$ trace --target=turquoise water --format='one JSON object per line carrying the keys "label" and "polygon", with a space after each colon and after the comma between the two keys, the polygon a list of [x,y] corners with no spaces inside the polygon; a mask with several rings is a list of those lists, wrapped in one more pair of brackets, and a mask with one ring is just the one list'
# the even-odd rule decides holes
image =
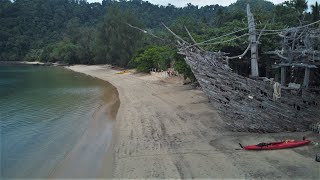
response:
{"label": "turquoise water", "polygon": [[0,131],[1,157],[0,155],[1,166],[0,177],[9,178],[26,178],[47,177],[69,153],[85,132],[94,113],[98,107],[105,103],[104,98],[105,94],[112,89],[107,83],[97,79],[57,67],[14,66],[0,66]]}

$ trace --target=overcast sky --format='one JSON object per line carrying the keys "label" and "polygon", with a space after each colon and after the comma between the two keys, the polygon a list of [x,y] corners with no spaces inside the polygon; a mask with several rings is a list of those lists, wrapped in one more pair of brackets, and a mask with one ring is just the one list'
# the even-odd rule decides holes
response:
{"label": "overcast sky", "polygon": [[[172,4],[176,6],[181,7],[186,6],[187,3],[192,3],[193,5],[197,5],[201,6],[218,4],[223,6],[227,6],[231,4],[232,3],[236,2],[236,0],[148,0],[150,3],[155,4],[164,5],[168,5],[168,3]],[[283,2],[286,0],[268,0],[276,4],[278,4]],[[309,5],[311,4],[315,4],[315,3],[317,0],[308,0]],[[103,0],[86,0],[89,2],[100,2]],[[318,0],[318,2],[320,1],[320,0]]]}

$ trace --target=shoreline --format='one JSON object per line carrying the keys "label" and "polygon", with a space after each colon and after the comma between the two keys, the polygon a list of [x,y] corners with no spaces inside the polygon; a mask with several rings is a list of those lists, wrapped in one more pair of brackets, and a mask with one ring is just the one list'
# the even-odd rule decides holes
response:
{"label": "shoreline", "polygon": [[[104,81],[101,83],[108,83],[107,87],[102,95],[102,100],[94,110],[94,111],[90,118],[88,126],[83,134],[72,149],[66,155],[64,159],[57,164],[53,170],[49,174],[48,178],[111,178],[112,172],[111,170],[112,166],[112,162],[106,160],[112,159],[111,151],[112,147],[113,132],[115,123],[116,115],[120,104],[118,92],[114,86],[107,82],[99,79],[99,81]],[[101,174],[102,168],[103,170],[107,169],[106,173]]]}
{"label": "shoreline", "polygon": [[[113,69],[107,65],[97,65],[93,66],[81,65],[66,67],[71,70],[89,75],[109,82],[118,90],[120,103],[113,132],[112,145],[112,177],[117,178],[244,178],[299,178],[316,179],[320,177],[318,170],[320,166],[314,159],[314,153],[319,150],[311,145],[298,148],[275,151],[254,152],[240,151],[235,151],[239,142],[243,144],[254,144],[258,142],[265,142],[286,139],[301,139],[305,134],[309,139],[319,142],[319,136],[310,132],[294,133],[282,133],[264,134],[231,132],[226,129],[223,121],[218,114],[208,102],[207,98],[202,91],[193,89],[188,86],[184,86],[176,80],[165,80],[145,74],[135,74],[131,73],[117,74],[119,71]],[[105,162],[110,160],[104,156]],[[106,174],[101,174],[104,178]]]}
{"label": "shoreline", "polygon": [[0,61],[0,66],[68,66],[70,65],[58,63],[45,62],[31,61],[33,62],[25,61]]}

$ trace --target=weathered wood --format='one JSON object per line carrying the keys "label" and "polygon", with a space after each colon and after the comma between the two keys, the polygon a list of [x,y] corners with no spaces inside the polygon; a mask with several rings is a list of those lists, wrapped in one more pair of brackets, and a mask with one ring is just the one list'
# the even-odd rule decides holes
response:
{"label": "weathered wood", "polygon": [[273,54],[277,55],[280,59],[282,63],[295,63],[312,64],[319,60],[320,52],[316,46],[317,46],[315,42],[319,40],[320,36],[320,28],[312,28],[307,25],[304,26],[291,28],[285,30],[279,34],[282,39],[282,46],[281,50],[276,50],[265,53],[268,54]]}
{"label": "weathered wood", "polygon": [[284,66],[282,67],[281,68],[281,85],[284,86],[286,85],[286,67]]}
{"label": "weathered wood", "polygon": [[[225,68],[225,64],[217,59],[222,58],[216,54],[208,52],[198,53],[182,48],[180,49],[186,56],[185,60],[190,66],[194,74],[203,90],[209,98],[212,104],[220,113],[227,125],[231,129],[238,131],[263,132],[277,132],[290,130],[295,131],[303,131],[308,129],[312,123],[319,121],[320,114],[317,108],[320,99],[319,95],[304,90],[300,93],[297,89],[287,90],[281,89],[281,97],[277,102],[272,101],[273,91],[272,81],[267,79],[255,80],[238,75]],[[213,65],[206,60],[209,58]]]}
{"label": "weathered wood", "polygon": [[188,34],[190,38],[196,46],[197,47],[201,50],[203,51],[205,50],[198,45],[197,44],[197,43],[189,31],[186,26],[184,26],[186,31],[187,31]]}
{"label": "weathered wood", "polygon": [[306,68],[304,67],[309,68],[319,68],[315,65],[311,64],[295,63],[279,63],[281,64],[273,65],[272,64],[272,68],[276,68],[287,67],[293,66],[297,67],[301,67]]}
{"label": "weathered wood", "polygon": [[[228,66],[229,64],[229,60],[239,58],[241,58],[245,56],[251,47],[251,43],[249,43],[248,46],[244,52],[240,55],[235,56],[231,57],[227,57],[226,59]],[[264,28],[260,33],[258,37],[257,41],[259,41],[263,32],[266,27],[266,25]]]}
{"label": "weathered wood", "polygon": [[303,85],[305,88],[308,88],[309,84],[310,74],[310,68],[306,67],[305,70],[304,80]]}
{"label": "weathered wood", "polygon": [[257,36],[254,19],[253,15],[250,10],[250,6],[251,5],[247,4],[247,12],[249,31],[249,41],[251,45],[251,76],[253,77],[257,77],[259,76],[258,63],[258,46],[256,36]]}
{"label": "weathered wood", "polygon": [[[320,40],[320,28],[315,28],[309,27],[309,25],[299,27],[295,27],[283,30],[280,34],[280,36],[282,39],[282,46],[281,50],[276,50],[265,53],[268,54],[274,54],[279,57],[280,63],[273,65],[272,64],[272,68],[281,68],[281,82],[282,86],[285,86],[285,74],[284,67],[305,68],[305,73],[304,77],[300,74],[296,74],[295,79],[298,79],[298,83],[303,84],[303,88],[309,88],[310,69],[314,68],[318,68],[320,57],[320,52],[317,46],[318,46],[316,42]],[[303,77],[303,83],[301,81]]]}
{"label": "weathered wood", "polygon": [[251,44],[249,44],[245,51],[244,50],[243,54],[237,56],[229,57],[228,56],[228,60],[232,59],[241,58],[248,52],[251,46]]}
{"label": "weathered wood", "polygon": [[140,31],[144,33],[146,33],[154,37],[163,41],[167,41],[166,40],[157,36],[152,33],[147,31],[147,30],[142,29],[138,27],[136,27],[128,23],[124,23],[126,24],[130,27]]}
{"label": "weathered wood", "polygon": [[[276,83],[271,79],[254,77],[248,78],[237,74],[232,71],[227,64],[229,57],[225,56],[229,53],[201,51],[197,46],[201,43],[191,44],[185,41],[178,43],[179,53],[185,55],[185,59],[202,88],[202,89],[208,97],[211,103],[218,111],[225,122],[227,127],[235,131],[266,132],[295,131],[304,131],[309,130],[311,124],[319,122],[320,113],[319,109],[320,101],[320,94],[307,88],[292,88],[283,86],[283,88],[274,90],[273,84]],[[292,38],[291,33],[286,31],[282,34],[286,37],[291,36],[284,39],[282,51],[277,51],[280,55],[286,57],[281,60],[280,66],[282,70],[281,77],[281,84],[285,86],[285,71],[288,66],[296,63],[305,67],[314,66],[314,64],[307,62],[297,62],[299,57],[290,51],[293,39],[299,39],[310,36],[298,33]],[[281,97],[277,101],[273,101],[273,92],[281,90]],[[295,48],[300,48],[301,40],[294,40]],[[181,38],[166,27],[177,39]],[[303,32],[309,32],[307,29]],[[308,46],[312,47],[312,43]]]}
{"label": "weathered wood", "polygon": [[186,41],[181,38],[181,37],[176,34],[169,28],[163,23],[161,24],[173,35],[178,39],[184,43],[186,43]]}

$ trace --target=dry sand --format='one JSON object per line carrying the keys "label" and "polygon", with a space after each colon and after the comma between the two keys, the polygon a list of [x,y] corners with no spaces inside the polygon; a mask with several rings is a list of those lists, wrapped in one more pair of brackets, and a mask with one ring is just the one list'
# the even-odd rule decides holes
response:
{"label": "dry sand", "polygon": [[[113,162],[112,176],[116,178],[238,178],[261,178],[272,179],[276,178],[287,179],[320,179],[320,163],[315,162],[314,157],[319,148],[312,145],[291,149],[255,152],[251,151],[235,150],[235,148],[239,148],[238,143],[249,144],[292,138],[299,139],[304,135],[315,141],[320,141],[319,135],[310,132],[302,133],[260,134],[230,132],[224,128],[224,123],[218,114],[209,103],[207,98],[201,90],[196,90],[175,81],[163,81],[155,77],[148,75],[128,73],[120,74],[109,66],[90,66],[78,65],[69,67],[69,69],[108,81],[116,87],[119,93],[120,103],[113,135],[112,145]],[[98,176],[105,176],[110,167],[107,162]]]}

